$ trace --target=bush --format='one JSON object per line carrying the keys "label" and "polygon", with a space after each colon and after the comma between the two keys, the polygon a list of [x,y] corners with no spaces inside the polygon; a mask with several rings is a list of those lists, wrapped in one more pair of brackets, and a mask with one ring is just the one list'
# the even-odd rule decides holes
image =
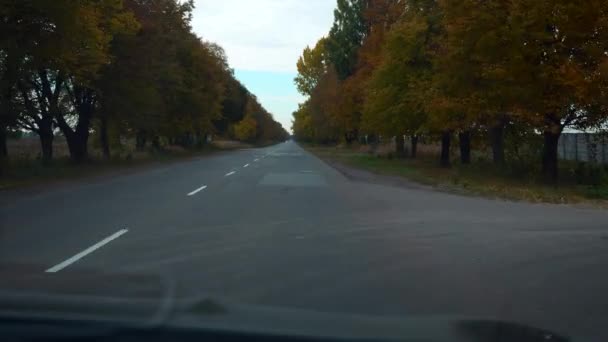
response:
{"label": "bush", "polygon": [[590,184],[594,186],[599,187],[606,185],[608,185],[608,174],[606,170],[603,166],[598,167],[597,165],[596,167],[594,167],[590,168],[589,173],[589,178]]}
{"label": "bush", "polygon": [[578,184],[585,185],[590,185],[594,187],[600,187],[608,184],[608,173],[604,166],[593,165],[586,163],[578,163],[578,164],[574,172],[576,181]]}
{"label": "bush", "polygon": [[589,198],[598,199],[608,200],[608,185],[603,185],[605,186],[591,186],[587,188],[586,194]]}
{"label": "bush", "polygon": [[7,138],[12,139],[20,139],[24,137],[24,132],[20,130],[9,130],[7,133]]}

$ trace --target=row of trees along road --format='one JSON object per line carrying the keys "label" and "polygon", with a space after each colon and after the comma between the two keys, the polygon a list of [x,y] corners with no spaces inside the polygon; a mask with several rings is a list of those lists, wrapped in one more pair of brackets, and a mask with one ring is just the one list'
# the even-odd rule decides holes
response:
{"label": "row of trees along road", "polygon": [[442,147],[441,165],[450,166],[449,152],[454,136],[458,136],[462,164],[471,162],[471,137],[483,136],[491,147],[494,163],[505,163],[505,130],[516,136],[535,136],[541,141],[542,173],[547,180],[557,181],[558,168],[558,140],[565,128],[586,129],[602,126],[607,120],[608,50],[608,2],[600,0],[571,1],[562,0],[338,0],[334,23],[328,35],[311,48],[306,48],[298,62],[297,86],[308,98],[294,114],[293,129],[297,139],[322,143],[345,141],[349,143],[364,136],[396,136],[397,153],[404,150],[404,135],[412,138],[413,156],[419,135],[439,138]]}
{"label": "row of trees along road", "polygon": [[232,135],[250,142],[265,142],[286,139],[287,133],[243,86],[234,77],[221,46],[203,41],[193,33],[190,24],[194,1],[162,0],[59,0],[47,1],[9,0],[0,2],[0,158],[7,158],[6,136],[8,131],[34,131],[40,138],[42,158],[47,161],[53,158],[53,139],[59,131],[66,139],[73,161],[84,161],[88,156],[89,136],[93,133],[99,137],[104,156],[110,157],[111,139],[130,137],[135,139],[139,150],[148,144],[158,145],[163,141],[189,146],[205,140],[208,134]]}

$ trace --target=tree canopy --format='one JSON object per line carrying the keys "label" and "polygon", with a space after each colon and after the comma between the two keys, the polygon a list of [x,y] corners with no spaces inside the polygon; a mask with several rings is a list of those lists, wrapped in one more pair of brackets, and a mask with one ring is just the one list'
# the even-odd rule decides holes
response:
{"label": "tree canopy", "polygon": [[[458,132],[463,163],[469,162],[470,135],[488,136],[496,163],[504,162],[504,132],[525,129],[527,134],[538,135],[543,142],[541,161],[544,178],[555,181],[557,177],[557,142],[565,128],[582,129],[604,125],[608,116],[606,101],[606,73],[608,62],[608,6],[605,1],[593,0],[574,3],[570,1],[548,1],[451,0],[347,1],[337,2],[334,23],[327,37],[319,42],[327,48],[325,52],[314,55],[312,49],[305,50],[301,61],[317,59],[316,65],[322,65],[314,75],[314,81],[298,89],[309,98],[294,115],[294,133],[298,139],[320,142],[354,141],[362,135],[384,135],[396,137],[397,141],[404,135],[442,137],[442,164],[449,165],[449,148],[451,135]],[[310,71],[298,63],[299,79],[309,79]]]}
{"label": "tree canopy", "polygon": [[[244,140],[255,143],[282,140],[288,134],[235,78],[222,48],[217,44],[205,41],[193,32],[190,23],[195,2],[172,0],[97,0],[18,1],[2,1],[0,5],[0,92],[0,127],[1,157],[6,157],[5,141],[7,130],[28,130],[39,134],[43,160],[53,159],[53,140],[58,131],[65,137],[73,160],[80,161],[88,158],[89,135],[99,135],[105,156],[110,156],[109,130],[122,137],[135,139],[139,148],[145,148],[148,141],[158,148],[163,140],[188,146],[205,140],[211,134],[235,138],[233,126],[237,126],[247,116],[256,122],[257,134]],[[254,101],[259,108],[255,115],[247,113],[247,103]]]}

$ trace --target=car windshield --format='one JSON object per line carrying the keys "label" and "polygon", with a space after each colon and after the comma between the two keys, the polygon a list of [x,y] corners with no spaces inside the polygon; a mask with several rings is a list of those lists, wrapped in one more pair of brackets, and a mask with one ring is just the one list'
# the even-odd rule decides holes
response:
{"label": "car windshield", "polygon": [[[430,328],[410,319],[440,319],[463,323],[478,335],[488,330],[474,322],[488,321],[538,329],[570,340],[608,341],[608,135],[608,1],[528,0],[55,0],[51,1],[1,0],[0,11],[0,321],[18,312],[41,316],[98,319],[140,318],[144,321],[186,306],[192,312],[229,312],[232,304],[268,314],[267,308],[289,310],[271,327],[296,333],[290,314],[304,312],[315,321],[331,321],[330,317],[365,317],[376,323],[386,319],[403,319],[399,337]],[[355,337],[387,337],[362,333],[365,322],[331,326]],[[221,327],[245,329],[255,324],[239,316]],[[327,334],[311,327],[304,334]],[[494,328],[498,338],[509,329]]]}

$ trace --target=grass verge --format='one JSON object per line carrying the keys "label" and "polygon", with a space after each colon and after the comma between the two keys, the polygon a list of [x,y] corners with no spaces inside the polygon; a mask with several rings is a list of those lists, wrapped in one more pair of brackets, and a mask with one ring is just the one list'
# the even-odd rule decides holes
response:
{"label": "grass verge", "polygon": [[126,157],[114,158],[107,160],[96,158],[92,158],[85,162],[76,164],[65,157],[57,158],[49,163],[43,163],[39,160],[27,158],[13,158],[6,161],[0,166],[0,191],[5,190],[72,180],[84,179],[88,177],[105,175],[114,172],[123,172],[187,159],[211,154],[225,149],[209,146],[204,148],[195,150],[168,150],[164,151],[136,153]]}
{"label": "grass verge", "polygon": [[594,206],[608,207],[608,186],[581,186],[567,180],[556,186],[547,185],[528,175],[515,175],[504,168],[498,168],[490,162],[479,162],[468,165],[455,164],[449,169],[439,167],[437,159],[433,157],[424,156],[417,159],[399,159],[382,157],[348,148],[340,147],[310,146],[304,146],[308,151],[329,162],[338,162],[347,166],[368,171],[380,175],[400,176],[415,182],[435,187],[445,191],[466,195],[475,195],[493,198],[541,203],[580,204],[590,204]]}

